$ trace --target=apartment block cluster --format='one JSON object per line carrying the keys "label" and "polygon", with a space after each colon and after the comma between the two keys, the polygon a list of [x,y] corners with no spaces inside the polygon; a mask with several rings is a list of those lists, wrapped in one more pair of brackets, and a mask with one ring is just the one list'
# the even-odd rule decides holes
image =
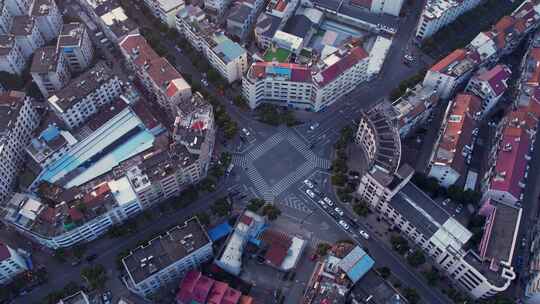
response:
{"label": "apartment block cluster", "polygon": [[[181,75],[166,59],[157,55],[141,35],[133,33],[125,35],[118,44],[127,66],[133,71],[138,86],[122,81],[107,63],[99,61],[57,90],[52,91],[45,107],[36,108],[34,100],[21,92],[7,91],[0,95],[2,130],[2,164],[1,171],[2,218],[4,222],[41,245],[54,249],[71,246],[98,238],[110,229],[143,210],[179,194],[182,190],[206,176],[214,148],[215,132],[213,109],[198,92],[193,92]],[[23,191],[13,193],[15,180],[26,157],[26,172],[34,178]],[[59,41],[80,38],[69,33],[84,33],[84,27],[74,27],[59,36]],[[41,59],[39,63],[49,66],[53,63],[58,67],[58,57],[50,59]],[[71,66],[67,60],[61,66]]]}
{"label": "apartment block cluster", "polygon": [[486,201],[483,208],[486,216],[490,216],[492,226],[487,225],[482,240],[482,248],[478,251],[467,246],[473,234],[461,223],[410,181],[414,171],[410,166],[401,162],[400,140],[398,122],[395,118],[394,110],[391,106],[379,105],[362,115],[355,141],[367,154],[370,166],[368,172],[361,177],[357,194],[368,203],[371,209],[381,216],[392,228],[396,229],[417,246],[421,248],[439,270],[449,277],[473,298],[486,298],[506,290],[516,276],[511,265],[518,226],[500,224],[520,220],[521,210],[495,201]]}
{"label": "apartment block cluster", "polygon": [[[326,24],[340,22],[311,2],[287,1],[270,1],[265,10],[258,18],[254,32],[257,45],[264,51],[259,60],[255,60],[242,80],[242,94],[252,109],[264,103],[270,103],[317,112],[326,108],[361,84],[372,79],[380,72],[391,43],[391,39],[377,36],[366,39],[337,30],[329,30]],[[364,28],[361,21],[351,18],[353,22],[347,25],[341,24],[350,33]],[[320,41],[314,36],[318,32],[323,32],[323,37]]]}
{"label": "apartment block cluster", "polygon": [[[531,40],[531,45],[523,61],[522,72],[516,99],[511,109],[496,127],[487,168],[483,175],[469,170],[471,154],[475,147],[481,120],[499,106],[499,102],[507,90],[512,73],[509,67],[497,63],[501,57],[512,52],[526,35],[536,30],[540,19],[540,1],[525,1],[509,16],[502,17],[490,30],[481,33],[465,48],[456,50],[427,70],[423,83],[412,88],[390,105],[381,105],[365,113],[360,122],[356,140],[368,157],[371,169],[361,179],[358,193],[378,214],[431,257],[437,267],[473,298],[483,299],[505,291],[517,276],[513,263],[517,236],[522,214],[521,206],[528,173],[538,119],[535,91],[537,85],[534,79],[538,65],[534,54],[538,39],[536,34]],[[437,179],[442,186],[461,185],[466,190],[480,189],[483,195],[479,214],[486,219],[480,243],[475,249],[470,240],[472,233],[446,210],[418,188],[410,181],[413,171],[408,165],[401,163],[399,141],[427,122],[436,106],[449,100],[428,169],[429,175]],[[532,279],[529,286],[533,297],[536,284]],[[458,4],[468,1],[454,1]]]}
{"label": "apartment block cluster", "polygon": [[347,243],[337,243],[330,249],[328,254],[323,261],[317,262],[307,284],[303,298],[300,303],[306,304],[325,303],[347,303],[350,292],[353,286],[373,268],[375,262],[361,247]]}
{"label": "apartment block cluster", "polygon": [[52,41],[57,38],[60,33],[62,26],[62,17],[54,0],[8,0],[2,2],[0,15],[0,70],[12,74],[21,75],[27,66],[33,53],[39,48]]}
{"label": "apartment block cluster", "polygon": [[84,0],[79,3],[84,6],[85,10],[89,15],[87,24],[96,22],[95,23],[103,33],[105,37],[115,45],[118,45],[119,42],[128,35],[139,33],[139,28],[137,23],[128,18],[123,8],[118,0]]}

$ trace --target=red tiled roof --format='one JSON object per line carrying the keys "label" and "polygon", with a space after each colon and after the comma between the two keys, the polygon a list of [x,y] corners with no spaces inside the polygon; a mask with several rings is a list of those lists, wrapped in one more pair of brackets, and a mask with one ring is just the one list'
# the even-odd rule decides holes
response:
{"label": "red tiled roof", "polygon": [[292,243],[292,241],[290,237],[284,233],[276,231],[270,229],[266,229],[263,233],[260,238],[264,243],[268,243],[269,247],[265,255],[265,259],[269,262],[276,267],[280,267],[284,260]]}
{"label": "red tiled roof", "polygon": [[254,303],[254,299],[252,297],[248,296],[242,295],[239,301],[239,304],[252,304]]}
{"label": "red tiled roof", "polygon": [[511,77],[511,71],[506,66],[502,65],[498,65],[493,68],[478,76],[479,80],[488,82],[488,83],[497,97],[500,95],[508,88],[506,81]]}
{"label": "red tiled roof", "polygon": [[154,83],[160,88],[166,88],[167,84],[168,86],[172,80],[182,78],[179,72],[169,63],[167,59],[161,57],[161,58],[153,60],[149,65],[147,72]]}
{"label": "red tiled roof", "polygon": [[160,124],[160,123],[153,115],[149,110],[147,107],[148,104],[142,101],[142,100],[140,101],[135,103],[132,107],[132,108],[136,114],[141,120],[146,127],[146,128],[151,129],[152,129]]}
{"label": "red tiled roof", "polygon": [[232,288],[228,288],[224,295],[223,300],[222,298],[221,304],[237,304],[242,294],[241,293],[241,292]]}
{"label": "red tiled roof", "polygon": [[1,243],[0,244],[0,261],[3,261],[11,257],[11,255],[8,248],[5,244]]}
{"label": "red tiled roof", "polygon": [[324,86],[332,81],[337,77],[366,57],[368,57],[368,54],[362,47],[358,46],[348,51],[346,55],[337,62],[328,67],[321,72],[322,79],[319,83],[320,86]]}
{"label": "red tiled roof", "polygon": [[[529,150],[530,140],[529,136],[524,128],[512,126],[507,126],[503,132],[503,136],[501,142],[501,149],[498,153],[495,169],[496,175],[492,180],[490,187],[490,189],[507,192],[514,196],[514,198],[519,199],[522,189],[519,185],[524,176],[527,164],[525,157]],[[505,147],[509,147],[509,149],[505,149]]]}
{"label": "red tiled roof", "polygon": [[253,218],[244,214],[240,217],[240,222],[248,226],[252,223],[253,219]]}
{"label": "red tiled roof", "polygon": [[[465,158],[461,152],[466,145],[470,145],[472,141],[472,131],[477,125],[474,115],[481,110],[481,100],[473,94],[459,94],[456,97],[448,118],[447,124],[436,152],[435,161],[446,164],[461,174],[465,174]],[[439,149],[443,149],[444,153],[439,154]]]}
{"label": "red tiled roof", "polygon": [[464,59],[466,54],[466,50],[462,49],[456,49],[451,53],[444,58],[442,59],[430,68],[430,71],[436,72],[440,72],[454,62],[459,61]]}
{"label": "red tiled roof", "polygon": [[50,207],[46,207],[39,215],[39,217],[40,219],[49,223],[54,224],[56,221],[56,212],[55,208]]}
{"label": "red tiled roof", "polygon": [[124,38],[119,44],[120,48],[127,54],[137,58],[132,59],[137,66],[141,66],[145,64],[145,62],[150,62],[155,59],[159,58],[159,56],[148,43],[144,37],[138,33],[134,35],[130,35]]}
{"label": "red tiled roof", "polygon": [[95,188],[91,191],[85,194],[83,198],[83,202],[91,208],[102,204],[107,195],[111,193],[110,187],[109,187],[108,183],[102,183]]}
{"label": "red tiled roof", "polygon": [[197,283],[194,288],[192,300],[193,300],[199,303],[206,303],[206,300],[213,286],[215,281],[212,279],[205,276],[201,276],[198,280]]}
{"label": "red tiled roof", "polygon": [[78,221],[83,219],[84,217],[82,213],[76,208],[75,207],[71,207],[70,209],[69,207],[68,213],[70,217],[73,221]]}
{"label": "red tiled roof", "polygon": [[184,303],[186,303],[190,301],[193,295],[193,292],[196,284],[199,279],[202,275],[199,271],[194,270],[190,270],[182,280],[180,286],[179,290],[176,296],[176,299]]}
{"label": "red tiled roof", "polygon": [[220,304],[226,292],[229,287],[227,283],[216,281],[208,297],[207,304]]}

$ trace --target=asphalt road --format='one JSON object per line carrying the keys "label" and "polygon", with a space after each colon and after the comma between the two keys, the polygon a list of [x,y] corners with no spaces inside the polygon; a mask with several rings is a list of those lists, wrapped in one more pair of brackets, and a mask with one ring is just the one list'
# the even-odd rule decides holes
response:
{"label": "asphalt road", "polygon": [[[305,134],[307,142],[318,142],[323,135],[325,142],[331,143],[338,137],[337,130],[349,124],[358,117],[359,112],[386,97],[399,82],[412,76],[430,63],[426,57],[411,67],[402,64],[402,59],[405,52],[416,53],[410,42],[413,35],[422,1],[415,1],[415,8],[408,8],[408,17],[400,21],[399,29],[379,77],[369,83],[360,86],[343,99],[321,113],[297,113],[298,117],[305,122],[319,122],[320,126],[315,133]],[[228,187],[235,184],[250,184],[245,177],[240,176],[236,179],[231,179],[221,184],[216,192],[206,195],[185,209],[160,216],[158,225],[150,223],[140,229],[137,234],[118,240],[103,238],[90,243],[88,253],[99,253],[99,258],[95,260],[109,269],[110,284],[117,285],[121,284],[116,270],[115,259],[120,252],[134,247],[140,240],[149,238],[171,225],[180,223],[195,213],[206,210],[214,199],[223,195]],[[347,232],[348,235],[367,248],[377,262],[377,267],[386,266],[390,268],[393,274],[406,284],[415,289],[426,303],[449,303],[441,293],[427,285],[418,274],[390,249],[373,237],[369,240],[360,239]],[[31,303],[38,302],[51,291],[60,289],[69,281],[80,282],[80,270],[83,265],[75,267],[65,264],[56,265],[48,268],[51,280],[47,285],[36,288],[28,294],[17,299],[14,303]],[[225,98],[217,95],[214,87],[210,86],[209,91],[215,95],[225,106],[230,115],[243,127],[249,128],[252,132],[253,141],[252,146],[273,134],[275,129],[257,122],[252,113],[243,111],[234,106]],[[174,64],[182,74],[189,74],[195,80],[200,80],[201,76],[186,56],[176,50],[174,43],[164,39],[165,44],[170,54],[174,56]],[[324,156],[329,157],[332,149],[314,147]],[[346,234],[336,222],[331,228],[335,233]],[[142,25],[151,26],[141,14],[137,21]],[[319,216],[327,216],[321,211],[312,206]],[[350,218],[355,216],[349,213]],[[314,234],[320,233],[315,230]],[[366,227],[361,228],[367,231]]]}

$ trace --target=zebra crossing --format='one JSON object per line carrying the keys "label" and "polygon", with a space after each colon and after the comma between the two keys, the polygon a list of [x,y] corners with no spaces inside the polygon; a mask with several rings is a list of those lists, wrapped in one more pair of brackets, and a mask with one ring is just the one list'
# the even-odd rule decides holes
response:
{"label": "zebra crossing", "polygon": [[306,162],[296,170],[281,180],[272,187],[272,191],[275,196],[277,196],[304,177],[310,174],[314,170],[313,164],[309,162]]}
{"label": "zebra crossing", "polygon": [[298,210],[304,213],[311,213],[312,209],[309,208],[306,203],[294,195],[290,195],[284,199],[279,201],[279,204],[284,205],[292,209]]}
{"label": "zebra crossing", "polygon": [[265,142],[251,150],[248,155],[249,159],[253,161],[263,155],[283,141],[283,135],[280,133],[276,133],[266,140]]}
{"label": "zebra crossing", "polygon": [[[314,169],[319,168],[326,169],[330,168],[331,163],[328,159],[321,158],[314,154],[302,139],[297,136],[294,132],[286,128],[282,127],[278,132],[274,134],[262,143],[245,154],[239,154],[233,155],[232,161],[234,165],[243,168],[247,168],[246,173],[252,183],[259,194],[267,201],[274,201],[274,199],[293,185],[310,174]],[[289,142],[299,153],[303,155],[306,160],[301,166],[283,178],[271,187],[259,172],[253,165],[253,162],[279,144],[284,141]],[[298,203],[292,203],[290,204],[302,209]]]}

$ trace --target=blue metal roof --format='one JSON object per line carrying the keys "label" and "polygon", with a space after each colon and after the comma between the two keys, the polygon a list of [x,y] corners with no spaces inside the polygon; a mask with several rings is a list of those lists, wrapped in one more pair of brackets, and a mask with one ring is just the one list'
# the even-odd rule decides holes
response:
{"label": "blue metal roof", "polygon": [[374,261],[369,255],[365,255],[347,272],[347,276],[355,283],[363,277],[374,265]]}
{"label": "blue metal roof", "polygon": [[224,222],[220,224],[221,225],[216,226],[208,231],[209,236],[212,241],[216,241],[226,236],[233,230],[231,226],[229,225],[227,221]]}

